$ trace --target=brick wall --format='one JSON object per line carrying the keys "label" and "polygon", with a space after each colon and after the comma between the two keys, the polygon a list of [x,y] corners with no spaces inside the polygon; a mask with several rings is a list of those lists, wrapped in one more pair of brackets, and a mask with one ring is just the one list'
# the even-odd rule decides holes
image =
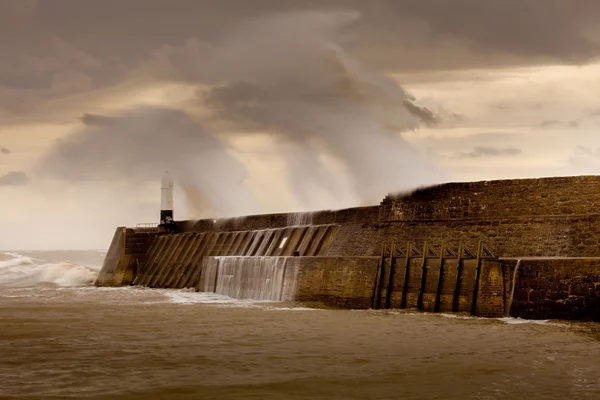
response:
{"label": "brick wall", "polygon": [[231,218],[205,219],[193,221],[183,221],[177,222],[181,225],[183,232],[194,231],[233,231],[267,229],[291,226],[332,224],[351,224],[356,223],[361,224],[369,222],[375,223],[379,221],[379,206],[370,206],[368,207],[360,207],[338,210],[327,210],[310,212],[290,213],[266,214],[243,216]]}
{"label": "brick wall", "polygon": [[385,232],[383,236],[387,242],[395,241],[402,244],[410,240],[420,248],[426,240],[437,247],[443,241],[456,248],[461,241],[472,248],[481,240],[499,257],[517,257],[534,256],[538,257],[557,256],[567,257],[582,256],[588,257],[600,256],[600,215],[587,216],[519,218],[492,220],[485,220],[409,221],[401,221],[389,222],[382,228]]}
{"label": "brick wall", "polygon": [[[434,312],[439,290],[439,311],[451,312],[456,305],[456,311],[470,313],[472,309],[475,293],[476,260],[462,260],[459,280],[458,264],[456,259],[445,259],[441,270],[439,259],[427,259],[424,270],[422,259],[410,259],[407,285],[405,285],[406,269],[406,259],[395,258],[390,284],[389,259],[382,273],[386,276],[379,285],[377,279],[380,262],[380,257],[210,257],[205,259],[200,280],[196,289],[200,291],[213,291],[218,276],[216,271],[219,261],[230,268],[228,276],[243,276],[249,267],[262,271],[267,263],[271,266],[276,262],[284,279],[284,284],[277,283],[285,294],[284,299],[297,301],[311,306],[362,309],[372,308],[376,286],[381,288],[379,308],[400,308],[417,309]],[[477,316],[496,317],[504,316],[504,293],[502,269],[499,261],[482,260],[478,295]],[[249,289],[244,285],[253,285],[252,277],[240,278],[234,291],[225,293],[246,293]],[[389,305],[386,296],[390,296]]]}
{"label": "brick wall", "polygon": [[[298,296],[299,300],[353,308],[369,308],[383,242],[393,242],[404,244],[409,240],[421,249],[425,241],[438,249],[442,241],[456,250],[460,241],[474,250],[481,239],[500,258],[534,257],[589,257],[585,259],[524,260],[522,279],[518,279],[512,315],[528,318],[587,318],[600,320],[600,304],[596,295],[600,298],[600,262],[590,257],[600,256],[600,176],[569,177],[446,184],[419,190],[405,196],[387,196],[379,206],[307,213],[271,214],[213,220],[185,221],[180,222],[183,232],[226,232],[278,228],[302,225],[338,224],[339,228],[324,257],[307,257],[291,258],[289,262],[298,267]],[[408,306],[431,310],[435,308],[438,286],[440,311],[450,311],[457,299],[459,311],[471,312],[476,270],[474,260],[465,260],[460,275],[455,260],[445,260],[442,274],[436,260],[428,260],[423,271],[421,259],[413,259],[409,266],[409,280],[405,283],[404,264],[396,258],[389,303],[393,307]],[[482,269],[477,312],[483,315],[497,315],[508,300],[512,279],[510,261],[502,264],[502,279],[493,263]],[[128,280],[129,260],[139,256],[144,240],[136,240],[126,250],[110,251],[98,281],[102,284],[117,285],[113,278],[125,285]],[[382,291],[382,303],[387,303],[387,285]],[[454,295],[456,282],[460,282],[458,299]]]}
{"label": "brick wall", "polygon": [[128,285],[133,282],[137,273],[138,267],[143,261],[151,242],[157,235],[156,233],[138,232],[133,229],[122,227],[118,227],[115,232],[101,270],[95,282],[95,286],[121,286]]}
{"label": "brick wall", "polygon": [[437,246],[444,240],[455,248],[460,241],[473,247],[482,239],[499,257],[546,256],[600,256],[600,176],[584,176],[464,183],[454,183],[423,189],[407,196],[388,196],[381,204],[382,227],[385,231],[384,237],[386,241],[405,242],[409,240],[421,246],[425,240]]}
{"label": "brick wall", "polygon": [[600,176],[581,176],[577,177],[563,177],[532,179],[503,180],[459,183],[451,183],[420,189],[406,196],[388,196],[382,203],[385,209],[381,216],[388,220],[437,220],[460,219],[490,219],[523,216],[573,215],[600,212]]}
{"label": "brick wall", "polygon": [[411,241],[421,248],[425,240],[438,247],[443,240],[456,248],[461,241],[474,248],[481,239],[500,257],[545,256],[600,256],[600,176],[583,176],[445,184],[418,190],[406,196],[387,196],[379,206],[351,208],[345,210],[282,214],[270,214],[212,220],[182,221],[183,231],[228,231],[273,228],[309,224],[340,224],[341,228],[327,255],[332,256],[375,256],[380,254],[383,243],[393,241],[403,243]]}
{"label": "brick wall", "polygon": [[502,265],[500,261],[487,260],[483,260],[481,270],[477,300],[476,315],[480,317],[502,317],[505,313],[505,289],[503,271]]}
{"label": "brick wall", "polygon": [[295,301],[316,305],[333,307],[363,309],[371,307],[372,294],[379,261],[379,257],[289,257],[287,266],[288,270],[297,269]]}
{"label": "brick wall", "polygon": [[[514,298],[510,311],[510,316],[531,319],[583,319],[600,321],[600,258],[559,258],[557,259],[528,259],[522,260],[517,274]],[[503,266],[506,291],[509,296],[512,283],[512,277],[516,260],[503,260]]]}

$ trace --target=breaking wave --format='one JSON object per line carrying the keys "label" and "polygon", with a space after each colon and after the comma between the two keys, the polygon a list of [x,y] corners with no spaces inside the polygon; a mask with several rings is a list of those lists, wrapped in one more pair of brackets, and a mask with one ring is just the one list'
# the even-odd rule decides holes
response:
{"label": "breaking wave", "polygon": [[48,262],[47,260],[37,259],[13,253],[2,253],[0,260],[0,286],[25,287],[48,283],[60,286],[87,286],[93,284],[98,272],[97,269],[82,265],[66,262]]}

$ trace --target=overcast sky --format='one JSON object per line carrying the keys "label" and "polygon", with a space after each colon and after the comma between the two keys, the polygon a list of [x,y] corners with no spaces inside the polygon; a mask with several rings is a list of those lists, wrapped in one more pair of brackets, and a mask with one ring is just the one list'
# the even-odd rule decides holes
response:
{"label": "overcast sky", "polygon": [[176,214],[177,219],[348,207],[378,203],[385,194],[440,182],[600,173],[600,2],[593,0],[218,0],[0,0],[0,209],[4,210],[0,224],[0,249],[107,248],[114,227],[158,220],[161,174],[168,169],[176,178]]}

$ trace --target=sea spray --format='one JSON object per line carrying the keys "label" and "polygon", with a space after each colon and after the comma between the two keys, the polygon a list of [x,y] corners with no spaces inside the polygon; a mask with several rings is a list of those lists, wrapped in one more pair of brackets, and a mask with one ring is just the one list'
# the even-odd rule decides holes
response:
{"label": "sea spray", "polygon": [[287,226],[302,226],[313,225],[313,213],[307,212],[298,212],[294,213],[289,213],[287,217]]}
{"label": "sea spray", "polygon": [[90,267],[68,262],[49,262],[45,260],[28,257],[14,253],[3,253],[9,259],[0,262],[0,286],[22,287],[33,286],[45,283],[49,283],[61,286],[87,286],[92,284],[97,274],[96,270]]}

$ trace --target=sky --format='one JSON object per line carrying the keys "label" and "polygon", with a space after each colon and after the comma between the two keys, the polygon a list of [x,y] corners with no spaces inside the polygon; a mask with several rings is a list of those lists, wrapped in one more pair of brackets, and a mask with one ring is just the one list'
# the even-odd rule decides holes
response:
{"label": "sky", "polygon": [[593,0],[369,0],[126,0],[0,0],[0,210],[0,249],[106,249],[116,227],[158,221],[160,203],[160,178],[166,169],[175,177],[175,219],[207,218],[262,213],[329,209],[378,204],[385,195],[443,182],[600,174],[600,24],[600,2]]}

